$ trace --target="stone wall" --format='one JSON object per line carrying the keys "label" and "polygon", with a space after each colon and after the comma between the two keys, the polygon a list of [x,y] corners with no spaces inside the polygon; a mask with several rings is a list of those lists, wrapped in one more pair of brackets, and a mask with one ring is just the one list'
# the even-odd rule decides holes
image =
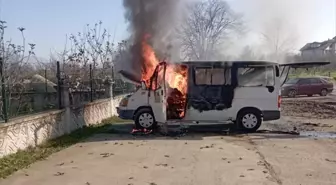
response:
{"label": "stone wall", "polygon": [[91,125],[100,123],[104,119],[117,115],[116,107],[124,96],[117,96],[119,97],[105,99],[90,103],[80,107],[68,107],[62,110],[55,110],[37,114],[17,118],[11,120],[7,123],[0,124],[0,157],[17,152],[19,149],[23,150],[30,146],[34,147],[50,139],[58,137],[71,132],[86,125]]}

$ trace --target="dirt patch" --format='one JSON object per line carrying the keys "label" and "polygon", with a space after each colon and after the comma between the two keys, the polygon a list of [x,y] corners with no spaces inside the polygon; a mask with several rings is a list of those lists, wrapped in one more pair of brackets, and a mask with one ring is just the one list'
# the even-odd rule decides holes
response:
{"label": "dirt patch", "polygon": [[336,104],[333,102],[323,102],[311,101],[291,100],[287,100],[283,102],[282,107],[282,115],[287,116],[301,117],[310,118],[325,119],[336,118],[336,113],[335,115],[336,109]]}

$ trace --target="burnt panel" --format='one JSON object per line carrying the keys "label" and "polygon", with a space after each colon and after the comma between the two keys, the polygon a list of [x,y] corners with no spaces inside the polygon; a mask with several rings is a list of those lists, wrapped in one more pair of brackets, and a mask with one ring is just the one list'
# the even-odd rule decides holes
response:
{"label": "burnt panel", "polygon": [[[189,74],[189,78],[188,99],[187,108],[193,108],[199,110],[200,112],[204,111],[217,110],[223,110],[232,107],[232,101],[234,97],[234,91],[237,85],[237,66],[234,65],[230,68],[224,68],[226,69],[230,69],[231,73],[230,78],[230,83],[226,82],[225,85],[197,85],[195,82],[196,73],[195,75],[195,66],[190,67]],[[225,77],[225,74],[222,75]]]}

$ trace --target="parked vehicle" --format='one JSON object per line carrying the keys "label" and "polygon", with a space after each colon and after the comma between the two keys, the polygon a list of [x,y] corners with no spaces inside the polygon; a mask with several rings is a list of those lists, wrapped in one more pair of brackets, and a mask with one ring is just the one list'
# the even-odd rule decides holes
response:
{"label": "parked vehicle", "polygon": [[293,98],[297,96],[298,95],[303,95],[312,96],[317,94],[321,96],[326,96],[333,91],[333,85],[332,81],[329,81],[328,79],[320,77],[307,77],[303,78],[293,78],[288,80],[282,87],[281,95],[283,96],[287,96],[291,98]]}
{"label": "parked vehicle", "polygon": [[[286,80],[291,67],[297,68],[310,66],[314,67],[316,66],[330,64],[327,62],[303,62],[279,65],[278,63],[259,61],[261,62],[251,61],[217,62],[204,61],[206,62],[186,62],[170,64],[163,62],[157,66],[150,80],[150,86],[147,82],[141,81],[141,87],[135,93],[123,99],[117,109],[120,118],[134,120],[136,127],[140,129],[149,129],[153,128],[158,124],[216,124],[220,123],[235,124],[237,128],[247,132],[255,132],[261,125],[263,121],[276,120],[280,118],[281,92],[281,87]],[[177,71],[171,71],[171,69],[179,69],[180,74],[171,76]],[[179,83],[175,82],[172,77],[180,79]],[[131,79],[136,83],[138,79]]]}

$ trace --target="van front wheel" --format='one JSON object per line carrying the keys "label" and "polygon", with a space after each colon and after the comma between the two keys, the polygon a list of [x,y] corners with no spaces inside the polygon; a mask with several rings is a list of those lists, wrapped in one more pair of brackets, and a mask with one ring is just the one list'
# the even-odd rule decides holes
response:
{"label": "van front wheel", "polygon": [[154,115],[151,109],[147,108],[144,108],[140,110],[134,115],[134,119],[135,123],[137,129],[153,129],[156,125],[156,123]]}
{"label": "van front wheel", "polygon": [[236,124],[238,124],[239,128],[243,130],[245,132],[249,132],[249,133],[257,131],[261,125],[262,121],[260,112],[256,110],[251,109],[249,110],[245,110],[239,113],[237,117]]}

